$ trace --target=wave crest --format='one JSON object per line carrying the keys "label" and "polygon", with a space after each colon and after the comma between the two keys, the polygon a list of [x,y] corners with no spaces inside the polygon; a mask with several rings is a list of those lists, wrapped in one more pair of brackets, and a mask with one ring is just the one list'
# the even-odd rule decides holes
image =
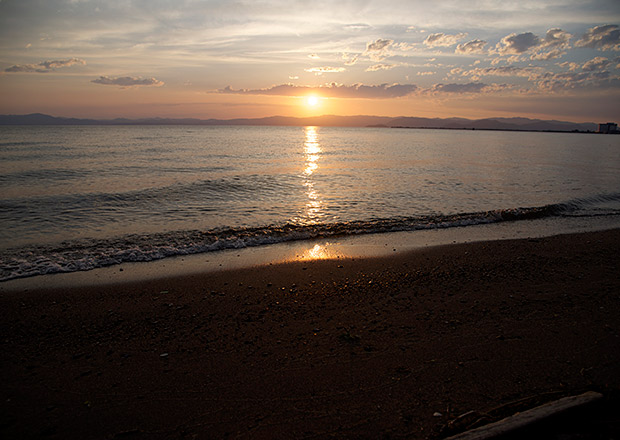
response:
{"label": "wave crest", "polygon": [[0,257],[0,281],[45,274],[80,271],[129,262],[151,261],[169,257],[265,245],[290,241],[329,237],[458,227],[559,216],[594,215],[620,215],[620,193],[597,196],[538,207],[503,209],[484,212],[392,218],[318,224],[296,224],[290,223],[259,227],[218,228],[205,231],[193,230],[140,235],[134,234],[111,239],[83,239],[52,245],[43,245],[7,250]]}

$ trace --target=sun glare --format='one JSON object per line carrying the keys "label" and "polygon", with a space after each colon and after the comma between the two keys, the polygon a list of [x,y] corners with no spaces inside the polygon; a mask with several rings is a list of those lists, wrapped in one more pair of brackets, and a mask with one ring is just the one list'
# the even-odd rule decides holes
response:
{"label": "sun glare", "polygon": [[311,95],[306,98],[306,104],[311,107],[312,107],[316,106],[319,102],[319,98],[317,96]]}

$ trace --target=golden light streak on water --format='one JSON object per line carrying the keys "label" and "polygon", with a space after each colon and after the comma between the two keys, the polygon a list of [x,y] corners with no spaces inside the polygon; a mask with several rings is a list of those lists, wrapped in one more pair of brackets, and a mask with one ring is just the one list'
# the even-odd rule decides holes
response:
{"label": "golden light streak on water", "polygon": [[324,215],[323,204],[321,200],[321,196],[315,187],[315,183],[313,177],[314,173],[318,171],[322,150],[319,141],[318,131],[317,127],[310,126],[305,128],[304,155],[305,159],[304,168],[304,173],[306,180],[304,184],[306,187],[306,195],[308,200],[305,206],[305,211],[302,217],[302,221],[307,224],[317,223]]}

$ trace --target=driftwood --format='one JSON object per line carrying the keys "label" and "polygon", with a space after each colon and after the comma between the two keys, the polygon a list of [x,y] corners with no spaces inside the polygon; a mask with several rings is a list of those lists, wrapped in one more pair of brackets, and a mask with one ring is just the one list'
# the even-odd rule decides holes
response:
{"label": "driftwood", "polygon": [[448,438],[445,440],[488,440],[529,426],[552,416],[558,415],[570,409],[578,407],[592,403],[601,399],[603,395],[596,392],[587,392],[580,395],[567,397],[524,411],[490,424],[476,428],[466,432]]}

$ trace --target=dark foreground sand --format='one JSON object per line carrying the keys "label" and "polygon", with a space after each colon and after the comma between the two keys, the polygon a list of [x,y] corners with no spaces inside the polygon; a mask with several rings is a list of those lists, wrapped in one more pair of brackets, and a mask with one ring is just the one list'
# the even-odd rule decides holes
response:
{"label": "dark foreground sand", "polygon": [[470,410],[495,415],[516,409],[515,401],[527,406],[592,389],[612,397],[620,387],[620,230],[528,240],[502,241],[433,248],[383,259],[316,261],[104,287],[0,294],[1,354],[0,438],[48,438],[69,439],[114,438],[427,438],[436,436],[448,421]]}

